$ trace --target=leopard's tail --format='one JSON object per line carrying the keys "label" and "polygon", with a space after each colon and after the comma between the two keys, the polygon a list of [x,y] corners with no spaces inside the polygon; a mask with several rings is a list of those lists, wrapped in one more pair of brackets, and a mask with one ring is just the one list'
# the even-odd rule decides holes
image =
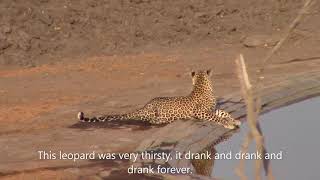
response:
{"label": "leopard's tail", "polygon": [[105,122],[119,120],[125,120],[136,119],[140,119],[139,112],[139,111],[131,113],[130,113],[119,115],[108,115],[96,117],[85,117],[84,113],[83,112],[79,112],[77,116],[79,121],[84,122]]}

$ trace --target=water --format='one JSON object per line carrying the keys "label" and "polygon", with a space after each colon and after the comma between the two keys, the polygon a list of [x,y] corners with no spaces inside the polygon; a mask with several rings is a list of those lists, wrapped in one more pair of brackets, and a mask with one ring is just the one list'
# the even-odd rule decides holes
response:
{"label": "water", "polygon": [[[271,165],[275,179],[283,180],[320,179],[319,165],[320,155],[320,119],[318,114],[320,111],[320,97],[316,97],[308,100],[275,110],[260,117],[260,123],[265,139],[266,148],[269,153],[278,153],[282,150],[282,160],[271,160]],[[214,177],[216,177],[228,180],[239,179],[234,170],[238,165],[239,161],[233,158],[230,160],[216,160],[213,170]],[[227,141],[216,146],[217,153],[226,153],[231,150],[233,155],[240,151],[240,145],[242,144],[244,136],[248,130],[246,122],[241,128],[240,133],[235,134]],[[254,160],[246,160],[246,174],[250,179],[254,179]],[[255,145],[254,143],[249,147],[249,152],[254,152]]]}

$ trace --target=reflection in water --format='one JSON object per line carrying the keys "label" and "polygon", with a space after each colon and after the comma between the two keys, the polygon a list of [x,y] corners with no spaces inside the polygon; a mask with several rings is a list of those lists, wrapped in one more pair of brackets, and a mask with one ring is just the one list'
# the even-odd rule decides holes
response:
{"label": "reflection in water", "polygon": [[[320,133],[319,129],[320,125],[320,120],[318,115],[316,115],[320,109],[320,97],[308,100],[275,110],[260,117],[260,123],[265,139],[265,144],[269,153],[278,153],[282,152],[283,156],[281,160],[271,160],[271,164],[275,178],[278,179],[288,179],[292,180],[307,179],[319,179],[320,175],[317,171],[319,166],[319,159],[320,141],[316,138],[320,137]],[[244,136],[249,131],[245,122],[241,128],[240,133],[236,133],[229,140],[214,146],[218,153],[227,153],[231,151],[233,155],[239,152]],[[214,167],[212,172],[214,177],[220,177],[224,179],[240,179],[235,175],[234,171],[239,162],[234,157],[230,160],[215,160]],[[254,160],[246,160],[246,174],[253,180],[254,168]],[[249,148],[249,152],[254,152],[256,146],[252,143]]]}
{"label": "reflection in water", "polygon": [[[204,159],[200,159],[198,160],[192,160],[191,162],[197,174],[203,175],[206,176],[210,176],[211,174],[212,168],[214,165],[214,159],[208,160]],[[201,152],[204,152],[208,151],[212,154],[216,153],[214,146],[210,146],[206,148]]]}
{"label": "reflection in water", "polygon": [[[191,160],[192,165],[194,168],[197,174],[199,174],[205,176],[211,176],[212,172],[212,168],[214,167],[214,161],[216,161],[212,158],[213,159],[207,159]],[[212,156],[213,157],[216,152],[217,152],[215,148],[216,145],[224,141],[226,141],[234,134],[238,133],[241,130],[239,129],[234,129],[236,130],[231,130],[225,134],[212,144],[198,153],[200,153],[209,152]]]}

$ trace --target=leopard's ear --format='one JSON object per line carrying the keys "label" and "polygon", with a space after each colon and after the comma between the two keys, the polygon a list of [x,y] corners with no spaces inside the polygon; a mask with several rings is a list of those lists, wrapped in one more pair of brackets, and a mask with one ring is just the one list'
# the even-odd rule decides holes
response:
{"label": "leopard's ear", "polygon": [[212,70],[210,69],[209,68],[206,72],[209,77],[212,75]]}
{"label": "leopard's ear", "polygon": [[196,73],[195,71],[192,71],[191,74],[192,77],[194,77]]}

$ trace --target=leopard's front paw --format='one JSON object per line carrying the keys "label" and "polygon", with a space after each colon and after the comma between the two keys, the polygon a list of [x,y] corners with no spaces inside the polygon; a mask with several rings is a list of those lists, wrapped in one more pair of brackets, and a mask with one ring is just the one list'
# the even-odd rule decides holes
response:
{"label": "leopard's front paw", "polygon": [[232,120],[234,121],[229,121],[222,124],[225,128],[229,129],[233,129],[237,128],[241,125],[241,121],[237,120]]}
{"label": "leopard's front paw", "polygon": [[237,126],[240,126],[242,124],[241,121],[237,120],[233,120],[236,121],[233,123]]}
{"label": "leopard's front paw", "polygon": [[223,125],[225,128],[230,129],[235,129],[237,127],[234,125]]}

